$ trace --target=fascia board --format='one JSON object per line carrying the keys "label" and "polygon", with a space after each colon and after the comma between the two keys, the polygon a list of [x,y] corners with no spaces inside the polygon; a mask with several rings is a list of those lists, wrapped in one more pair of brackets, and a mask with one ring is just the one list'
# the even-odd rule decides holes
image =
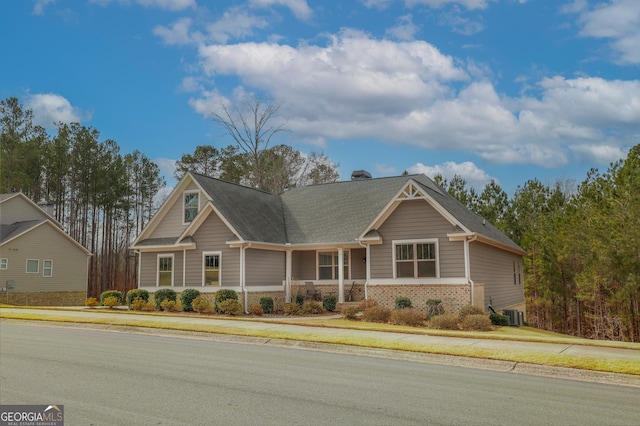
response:
{"label": "fascia board", "polygon": [[168,212],[171,206],[175,203],[190,181],[195,181],[188,171],[183,178],[174,188],[170,195],[164,202],[158,211],[147,225],[141,232],[133,242],[132,246],[135,246],[138,242],[147,238],[161,222]]}
{"label": "fascia board", "polygon": [[522,256],[526,255],[526,251],[508,245],[495,240],[480,234],[477,234],[477,238],[474,241],[480,242],[497,248],[517,254],[522,255]]}
{"label": "fascia board", "polygon": [[212,212],[216,214],[229,229],[238,239],[238,240],[242,240],[242,238],[233,226],[229,222],[213,204],[210,198],[204,208],[200,211],[196,217],[180,236],[179,239],[180,240],[195,233],[199,227],[203,224],[205,220]]}

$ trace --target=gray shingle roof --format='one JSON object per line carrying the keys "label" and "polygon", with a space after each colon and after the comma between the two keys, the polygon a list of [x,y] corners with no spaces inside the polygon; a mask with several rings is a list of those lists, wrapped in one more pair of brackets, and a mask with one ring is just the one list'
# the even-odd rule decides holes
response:
{"label": "gray shingle roof", "polygon": [[31,229],[44,222],[44,220],[32,220],[26,221],[16,222],[12,224],[4,224],[0,225],[0,243],[4,243],[6,241]]}
{"label": "gray shingle roof", "polygon": [[474,213],[423,174],[382,178],[347,181],[294,188],[279,196],[201,175],[191,174],[213,200],[213,204],[229,222],[244,240],[282,244],[343,243],[354,242],[376,218],[399,191],[412,179],[436,201],[469,230],[516,249],[521,249],[492,225]]}
{"label": "gray shingle roof", "polygon": [[287,242],[280,197],[275,195],[240,185],[223,181],[195,173],[191,173],[194,178],[208,194],[212,198],[214,206],[240,235],[244,240],[283,244]]}

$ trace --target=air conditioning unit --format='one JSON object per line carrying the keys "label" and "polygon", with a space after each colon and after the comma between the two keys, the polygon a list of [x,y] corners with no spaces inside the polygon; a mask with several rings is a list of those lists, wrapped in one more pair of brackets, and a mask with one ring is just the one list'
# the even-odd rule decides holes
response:
{"label": "air conditioning unit", "polygon": [[513,326],[519,326],[523,325],[523,317],[521,312],[517,310],[504,310],[503,313],[505,315],[509,318],[510,325]]}

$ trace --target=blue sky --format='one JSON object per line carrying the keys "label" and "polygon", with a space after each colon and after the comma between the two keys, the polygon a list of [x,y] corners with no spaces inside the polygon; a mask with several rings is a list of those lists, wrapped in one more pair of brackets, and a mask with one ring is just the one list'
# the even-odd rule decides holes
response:
{"label": "blue sky", "polygon": [[362,0],[335,2],[304,0],[27,0],[1,2],[0,15],[2,62],[0,69],[0,98],[17,97],[33,111],[37,122],[54,132],[53,122],[78,122],[101,131],[101,138],[116,140],[124,154],[137,149],[158,163],[172,186],[172,162],[201,145],[226,146],[232,142],[209,117],[222,104],[237,104],[244,94],[264,95],[280,105],[280,117],[288,129],[276,142],[288,144],[303,152],[320,151],[339,164],[341,179],[349,179],[352,169],[367,169],[375,178],[404,172],[463,176],[479,191],[493,178],[509,193],[530,178],[552,183],[559,179],[583,180],[591,167],[605,170],[610,163],[624,157],[630,147],[640,143],[640,0]]}

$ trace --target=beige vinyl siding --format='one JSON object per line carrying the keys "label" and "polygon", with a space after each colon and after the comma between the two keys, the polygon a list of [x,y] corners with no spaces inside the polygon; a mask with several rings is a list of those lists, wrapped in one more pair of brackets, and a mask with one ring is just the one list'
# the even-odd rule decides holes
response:
{"label": "beige vinyl siding", "polygon": [[474,282],[484,284],[485,302],[485,306],[488,306],[490,298],[492,298],[493,306],[496,310],[505,307],[524,302],[524,291],[523,284],[514,284],[513,271],[513,261],[522,262],[521,256],[478,242],[472,242],[470,245],[470,266],[471,278]]}
{"label": "beige vinyl siding", "polygon": [[310,250],[308,251],[294,251],[292,255],[292,278],[295,280],[316,280],[316,250]]}
{"label": "beige vinyl siding", "polygon": [[221,287],[240,286],[240,248],[230,248],[226,243],[231,240],[236,240],[235,236],[218,216],[212,211],[193,236],[197,247],[195,250],[187,250],[186,255],[186,285],[189,287],[201,287],[203,284],[203,252],[221,252],[220,266],[221,270]]}
{"label": "beige vinyl siding", "polygon": [[154,287],[157,285],[158,263],[158,256],[168,256],[173,255],[173,287],[181,287],[183,279],[183,251],[164,251],[162,252],[145,252],[141,253],[140,263],[140,270],[141,272],[138,287]]}
{"label": "beige vinyl siding", "polygon": [[[181,192],[173,205],[171,205],[167,212],[155,229],[154,229],[149,238],[157,238],[177,236],[181,235],[187,227],[189,225],[183,225],[184,216],[183,195]],[[186,191],[196,190],[197,186],[192,182],[187,187]],[[203,194],[199,193],[200,210],[204,205]]]}
{"label": "beige vinyl siding", "polygon": [[371,279],[378,279],[393,278],[393,240],[403,240],[438,239],[439,269],[441,278],[457,278],[465,276],[464,259],[464,246],[462,241],[449,241],[447,234],[452,231],[453,225],[443,217],[427,202],[423,200],[411,200],[401,202],[379,229],[384,244],[371,246]]}
{"label": "beige vinyl siding", "polygon": [[282,251],[270,251],[266,250],[246,249],[246,264],[246,286],[267,286],[282,285],[285,278],[286,263],[286,254]]}
{"label": "beige vinyl siding", "polygon": [[33,220],[42,220],[50,218],[38,208],[34,208],[31,204],[18,195],[4,201],[1,205],[2,224],[11,224],[17,222]]}
{"label": "beige vinyl siding", "polygon": [[[87,253],[55,229],[55,225],[46,222],[30,230],[30,231],[0,247],[0,258],[8,258],[8,269],[0,271],[0,281],[4,287],[6,280],[14,280],[16,284],[15,291],[20,292],[82,291],[86,291],[87,287],[88,267],[88,257]],[[38,273],[26,273],[26,262],[28,258],[38,260]],[[52,260],[52,277],[43,277],[43,260]],[[4,216],[4,203],[2,213]]]}

